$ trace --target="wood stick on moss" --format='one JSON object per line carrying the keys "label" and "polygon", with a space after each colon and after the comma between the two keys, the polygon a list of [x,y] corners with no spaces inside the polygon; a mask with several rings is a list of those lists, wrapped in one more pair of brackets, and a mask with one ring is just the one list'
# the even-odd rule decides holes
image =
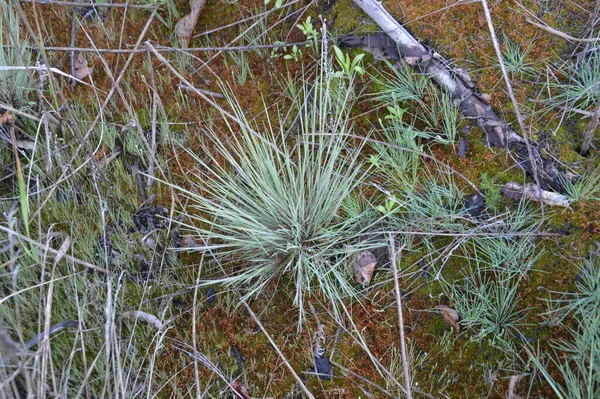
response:
{"label": "wood stick on moss", "polygon": [[[550,158],[542,157],[539,148],[520,135],[494,111],[491,105],[477,91],[477,87],[466,72],[456,68],[439,54],[423,45],[402,26],[385,8],[381,2],[374,0],[353,0],[357,5],[374,20],[385,33],[390,38],[396,43],[400,57],[417,71],[427,76],[441,88],[449,93],[452,99],[457,103],[460,110],[465,117],[476,122],[485,133],[489,146],[513,148],[519,167],[533,175],[538,174],[538,178],[547,186],[559,191],[564,191],[560,178],[562,174],[558,169],[556,162]],[[349,47],[369,49],[369,36],[361,38],[355,37],[347,40]]]}
{"label": "wood stick on moss", "polygon": [[101,7],[118,8],[147,9],[151,10],[157,7],[154,5],[148,5],[125,3],[99,3],[91,2],[87,3],[83,2],[59,1],[55,0],[17,0],[21,3],[34,3],[40,5],[52,5],[72,7],[93,7],[97,8]]}
{"label": "wood stick on moss", "polygon": [[586,128],[584,133],[584,137],[581,148],[581,153],[586,155],[592,145],[592,141],[594,134],[598,127],[600,123],[600,100],[599,100],[595,109],[592,115],[592,118]]}
{"label": "wood stick on moss", "polygon": [[253,320],[255,321],[270,343],[276,351],[297,382],[309,399],[315,399],[302,380],[295,371],[285,356],[281,351],[270,335],[246,301],[245,301],[240,293],[236,289],[236,292],[242,304],[245,306]]}
{"label": "wood stick on moss", "polygon": [[[248,51],[248,52],[260,49],[264,49],[287,48],[295,46],[300,47],[313,42],[309,41],[300,41],[302,42],[279,43],[259,45],[229,46],[221,46],[203,47],[187,48],[183,49],[174,47],[160,46],[155,46],[156,51],[160,53],[168,53],[183,52],[188,53],[218,51],[229,51],[233,52],[238,51]],[[50,46],[45,48],[46,51],[62,51],[67,52],[74,51],[88,53],[100,53],[123,54],[139,54],[144,53],[148,50],[139,48],[125,49],[95,48],[87,47],[80,47]]]}
{"label": "wood stick on moss", "polygon": [[505,65],[504,60],[497,37],[491,16],[489,8],[487,4],[487,0],[481,0],[482,5],[496,54],[507,88],[522,134],[525,140],[525,143],[531,163],[532,171],[533,176],[538,186],[541,186],[538,173],[538,166],[535,160],[529,137],[528,136],[527,131],[519,106],[518,102],[514,94],[514,91]]}
{"label": "wood stick on moss", "polygon": [[402,298],[399,287],[397,264],[396,260],[398,255],[401,253],[405,245],[403,245],[396,250],[394,238],[393,234],[389,234],[389,240],[391,261],[394,277],[394,286],[397,302],[397,306],[399,322],[400,343],[401,349],[403,372],[406,394],[408,399],[412,399],[412,393],[407,353],[406,348],[404,330],[404,325],[402,309]]}

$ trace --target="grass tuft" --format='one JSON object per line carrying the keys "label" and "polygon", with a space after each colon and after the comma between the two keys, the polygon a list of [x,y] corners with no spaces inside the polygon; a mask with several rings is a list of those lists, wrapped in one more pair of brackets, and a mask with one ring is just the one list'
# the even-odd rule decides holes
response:
{"label": "grass tuft", "polygon": [[351,254],[350,246],[357,244],[361,215],[341,217],[350,194],[365,180],[366,172],[359,158],[360,149],[349,148],[347,136],[351,128],[348,118],[350,104],[340,100],[339,91],[333,99],[331,89],[333,77],[330,68],[330,62],[324,54],[310,95],[307,90],[302,98],[312,97],[312,106],[301,108],[298,137],[286,138],[285,120],[280,113],[270,117],[264,126],[256,126],[250,122],[235,100],[229,97],[229,103],[239,124],[227,123],[228,143],[224,139],[224,134],[211,127],[205,132],[214,151],[209,162],[195,156],[199,166],[196,193],[188,192],[194,212],[189,215],[194,222],[193,231],[201,237],[209,237],[213,244],[206,248],[215,252],[218,257],[229,261],[227,274],[204,283],[220,283],[246,289],[246,298],[259,292],[267,283],[279,275],[291,276],[295,284],[294,304],[299,307],[302,322],[304,298],[307,294],[318,292],[334,305],[335,312],[339,312],[337,304],[345,297],[356,295],[346,262]]}
{"label": "grass tuft", "polygon": [[[0,5],[0,67],[32,66],[33,55],[32,48],[25,42],[21,38],[19,19],[9,2],[2,2]],[[0,100],[6,104],[10,104],[16,108],[21,108],[27,106],[29,102],[28,99],[36,84],[31,72],[26,70],[11,70],[10,68],[5,70],[0,70]]]}

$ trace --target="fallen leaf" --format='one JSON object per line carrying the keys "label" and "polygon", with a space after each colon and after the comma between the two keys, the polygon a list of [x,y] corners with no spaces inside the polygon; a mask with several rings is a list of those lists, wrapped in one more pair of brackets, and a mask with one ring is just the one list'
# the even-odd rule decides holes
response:
{"label": "fallen leaf", "polygon": [[179,39],[180,44],[182,48],[187,48],[191,39],[193,31],[206,0],[190,0],[190,6],[191,10],[189,14],[186,15],[178,21],[175,27],[175,32]]}
{"label": "fallen leaf", "polygon": [[460,317],[457,311],[447,306],[443,305],[438,305],[435,309],[439,310],[442,315],[443,319],[446,324],[451,326],[456,332],[460,332],[460,327],[458,323],[460,318]]}
{"label": "fallen leaf", "polygon": [[210,244],[208,239],[200,238],[195,237],[191,235],[184,235],[181,240],[181,242],[179,246],[181,249],[187,250],[191,250],[197,248],[201,248],[205,247]]}
{"label": "fallen leaf", "polygon": [[324,350],[323,353],[316,353],[314,360],[314,370],[320,380],[331,380],[333,373],[333,368],[331,363],[329,359],[324,356]]}
{"label": "fallen leaf", "polygon": [[74,66],[74,77],[80,80],[81,80],[90,75],[91,73],[90,68],[89,70],[87,62],[85,59],[82,53],[80,53],[76,56]]}
{"label": "fallen leaf", "polygon": [[11,123],[15,121],[14,120],[11,113],[7,109],[4,113],[0,114],[0,125],[3,125],[7,123]]}
{"label": "fallen leaf", "polygon": [[371,281],[375,268],[377,264],[377,260],[373,254],[369,251],[366,250],[359,253],[353,263],[353,267],[354,277],[355,281],[360,284],[369,285]]}
{"label": "fallen leaf", "polygon": [[98,151],[94,154],[93,158],[95,161],[99,161],[103,159],[110,151],[108,144],[104,143],[102,143]]}
{"label": "fallen leaf", "polygon": [[244,383],[236,380],[231,383],[231,386],[235,393],[239,395],[241,398],[246,399],[251,399],[247,391],[247,389]]}

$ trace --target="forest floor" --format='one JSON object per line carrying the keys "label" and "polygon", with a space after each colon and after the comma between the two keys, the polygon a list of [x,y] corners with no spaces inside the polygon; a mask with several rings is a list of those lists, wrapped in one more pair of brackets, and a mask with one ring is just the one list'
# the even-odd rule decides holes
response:
{"label": "forest floor", "polygon": [[[344,59],[333,48],[339,36],[377,32],[380,28],[351,0],[304,1],[206,0],[187,45],[182,47],[175,26],[192,6],[185,0],[150,0],[127,7],[16,0],[2,3],[0,77],[0,243],[0,382],[0,397],[65,397],[348,398],[422,397],[427,398],[597,398],[600,393],[600,253],[600,181],[597,138],[582,156],[581,146],[600,105],[600,5],[594,1],[489,1],[491,16],[526,132],[520,130],[481,1],[385,0],[380,3],[419,40],[468,73],[496,112],[574,178],[565,187],[566,208],[505,196],[502,189],[508,182],[534,183],[517,165],[508,148],[491,148],[475,122],[463,117],[443,92],[405,65],[397,69],[369,53],[341,48]],[[249,187],[268,187],[276,178],[251,163],[259,155],[235,151],[250,148],[281,155],[285,167],[321,159],[301,151],[313,103],[331,112],[312,133],[345,123],[349,133],[332,176],[350,172],[339,164],[352,160],[360,179],[310,245],[319,248],[340,225],[358,228],[332,244],[336,252],[322,262],[334,262],[348,283],[319,275],[302,282],[289,249],[268,252],[268,242],[245,226],[219,230],[230,213],[252,228],[279,211],[278,204],[242,214],[262,193],[242,191]],[[340,255],[344,248],[365,244],[378,263],[365,285],[355,281],[356,254]],[[315,185],[319,202],[305,204],[282,192],[298,186],[275,188],[291,209],[331,204],[322,198],[337,194],[334,178],[328,186]],[[259,269],[246,283],[220,284],[228,273],[236,276]],[[476,216],[466,199],[478,192],[486,198]],[[247,195],[236,203],[230,183]],[[265,277],[260,289],[248,295],[248,288]],[[277,237],[287,226],[277,224],[270,233]],[[55,69],[18,69],[43,64]],[[243,142],[257,131],[261,140]],[[212,203],[225,203],[219,215]],[[332,375],[318,376],[330,365]],[[315,147],[331,145],[319,138]],[[307,230],[312,220],[297,223]]]}

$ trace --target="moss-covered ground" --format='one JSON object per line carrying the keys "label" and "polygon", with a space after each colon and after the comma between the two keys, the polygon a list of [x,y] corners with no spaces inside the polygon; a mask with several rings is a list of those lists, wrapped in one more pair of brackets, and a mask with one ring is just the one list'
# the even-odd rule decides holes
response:
{"label": "moss-covered ground", "polygon": [[[214,303],[205,288],[193,290],[199,267],[209,268],[200,252],[160,255],[168,246],[150,249],[140,243],[145,233],[137,230],[132,217],[143,201],[136,169],[156,159],[156,178],[191,190],[198,158],[209,159],[204,130],[208,125],[228,136],[232,133],[213,107],[193,92],[181,88],[181,80],[148,51],[135,54],[120,83],[124,98],[116,93],[103,112],[105,130],[95,130],[74,159],[75,165],[91,158],[112,160],[103,168],[93,162],[80,170],[64,169],[72,174],[56,188],[67,197],[37,195],[35,176],[50,189],[59,180],[60,170],[44,170],[43,158],[23,153],[24,161],[37,159],[29,169],[29,205],[32,215],[31,236],[44,244],[51,231],[66,232],[71,239],[69,254],[87,262],[101,265],[107,255],[118,291],[105,288],[106,279],[63,260],[53,276],[78,275],[77,284],[89,284],[84,296],[79,285],[57,280],[51,323],[83,317],[92,332],[78,339],[96,339],[69,360],[71,338],[65,333],[53,339],[55,379],[64,371],[69,395],[102,396],[86,390],[104,389],[102,374],[84,374],[107,347],[103,321],[110,299],[116,302],[115,314],[140,309],[169,321],[169,328],[159,340],[150,326],[118,327],[122,338],[132,331],[130,343],[120,349],[145,352],[145,357],[127,360],[131,371],[149,368],[154,375],[147,387],[150,396],[170,398],[194,396],[206,389],[205,397],[227,397],[227,386],[204,364],[195,369],[192,357],[178,349],[177,342],[191,345],[208,357],[227,378],[240,374],[252,397],[292,398],[298,385],[260,328],[240,303],[235,291],[217,285]],[[415,250],[404,253],[400,266],[406,278],[399,283],[404,293],[403,311],[415,397],[486,398],[507,397],[513,375],[524,376],[513,393],[525,397],[555,397],[551,389],[529,361],[528,349],[553,354],[552,340],[571,338],[565,326],[575,325],[569,318],[556,325],[545,315],[552,292],[576,291],[577,264],[589,255],[600,230],[600,201],[584,200],[567,209],[531,204],[544,218],[535,240],[542,255],[519,283],[517,308],[523,311],[521,338],[508,337],[512,350],[505,350],[490,337],[476,342],[474,328],[454,331],[434,308],[439,305],[454,305],[439,281],[421,276],[415,266],[429,251],[415,238]],[[394,286],[389,267],[379,268],[360,301],[348,302],[348,320],[343,326],[334,320],[319,296],[309,298],[323,326],[327,352],[335,366],[332,381],[322,381],[310,373],[318,322],[309,309],[301,332],[297,328],[298,311],[293,305],[293,281],[286,274],[268,284],[249,304],[279,348],[316,398],[388,398],[387,392],[402,398],[398,383],[403,384]],[[563,79],[557,67],[582,48],[529,24],[526,8],[553,27],[573,36],[583,35],[595,1],[533,1],[493,1],[492,14],[498,36],[525,52],[528,72],[514,71],[512,84],[531,137],[545,143],[548,152],[575,171],[592,170],[598,164],[594,151],[586,158],[577,152],[586,125],[578,114],[564,114],[562,109],[543,110],[548,96],[547,79]],[[228,89],[248,118],[263,123],[267,109],[290,107],[290,89],[301,90],[306,72],[316,67],[314,49],[304,47],[298,60],[284,59],[291,49],[261,49],[246,52],[209,50],[163,54],[182,75],[200,89],[220,93]],[[419,39],[471,74],[481,92],[491,94],[491,104],[508,121],[517,125],[480,2],[384,0],[382,4]],[[271,14],[241,40],[236,38],[252,21],[200,35],[272,8],[261,0],[207,0],[196,26],[190,48],[256,44],[306,40],[297,26],[310,15],[317,28],[325,17],[332,36],[355,32],[368,32],[378,29],[351,0],[300,1]],[[10,259],[11,250],[0,252],[1,289],[4,297],[23,289],[23,299],[3,300],[1,314],[10,335],[27,339],[42,330],[39,319],[48,291],[26,291],[49,273],[21,252],[19,259]],[[481,132],[473,126],[466,158],[458,158],[458,144],[426,143],[429,153],[480,187],[483,174],[491,178],[496,191],[506,182],[527,180],[506,150],[488,148]],[[100,8],[100,15],[83,22],[74,40],[77,48],[132,49],[153,13],[149,10]],[[130,54],[86,52],[85,57],[93,74],[87,80],[97,91],[80,84],[73,88],[65,78],[59,78],[61,89],[86,130],[98,111],[97,93],[108,94]],[[22,3],[25,14],[37,38],[21,33],[32,44],[41,37],[44,47],[69,47],[72,6]],[[174,24],[190,9],[186,1],[161,3],[142,41],[157,46],[174,46]],[[164,182],[155,182],[147,194],[157,194],[156,203],[171,212],[192,211],[186,199]],[[364,134],[386,114],[386,109],[367,99],[358,103],[353,111],[357,133]],[[17,174],[3,166],[0,209],[7,213],[20,198]],[[367,55],[364,63],[367,73],[357,84],[357,92],[374,93],[379,88],[372,82],[388,67]],[[459,284],[470,265],[465,252],[444,261],[444,277]],[[139,253],[157,266],[150,285],[128,277],[140,275]],[[70,72],[70,52],[50,49],[45,51],[55,68]],[[37,124],[16,115],[16,125],[35,136]],[[57,138],[67,155],[73,138],[63,129]],[[11,146],[1,143],[2,161],[14,165]],[[19,264],[32,272],[21,281],[11,280]],[[36,105],[36,112],[59,109],[60,100]],[[156,151],[151,157],[147,149],[154,129],[158,135]],[[102,235],[107,236],[117,251],[102,250]],[[436,163],[424,161],[422,166],[432,174],[440,172]],[[440,250],[454,241],[442,237],[434,242]],[[141,129],[120,130],[135,118]],[[468,195],[473,190],[457,177],[459,188]],[[513,209],[516,205],[503,197],[499,206]],[[557,368],[548,362],[551,375],[561,381]],[[236,361],[235,352],[241,353],[243,371]],[[364,347],[381,363],[376,366]],[[217,98],[218,105],[227,108],[227,101]],[[17,230],[24,234],[22,215]],[[68,371],[59,362],[72,362]],[[136,387],[129,375],[126,386]],[[82,380],[91,384],[80,391]],[[0,240],[9,239],[3,230]],[[460,129],[469,123],[461,119]]]}

